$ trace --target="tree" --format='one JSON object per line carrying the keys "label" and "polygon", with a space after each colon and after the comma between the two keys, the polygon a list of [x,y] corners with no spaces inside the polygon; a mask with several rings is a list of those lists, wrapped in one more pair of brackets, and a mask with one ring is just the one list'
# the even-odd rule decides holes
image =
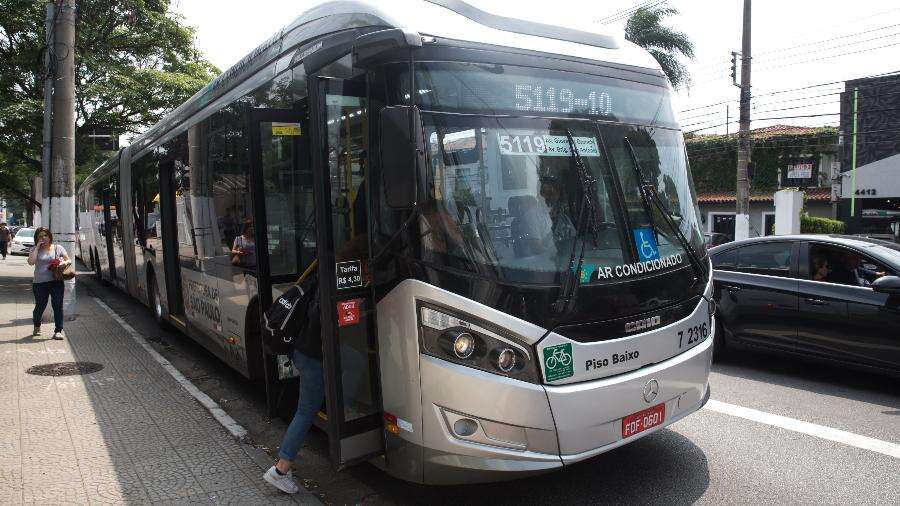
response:
{"label": "tree", "polygon": [[686,68],[679,60],[679,54],[691,59],[694,57],[694,46],[686,34],[675,30],[662,24],[663,19],[678,14],[678,10],[670,7],[656,7],[646,8],[642,7],[636,10],[629,18],[626,24],[625,31],[626,39],[642,47],[651,53],[661,66],[663,71],[675,88],[689,84],[690,76]]}
{"label": "tree", "polygon": [[[195,46],[195,30],[184,25],[181,16],[169,10],[169,0],[79,0],[76,30],[76,106],[77,116],[76,161],[80,180],[105,156],[85,136],[96,128],[108,129],[117,134],[136,133],[159,121],[164,114],[185,101],[218,73],[218,69],[204,59]],[[35,0],[0,0],[0,162],[0,174],[21,181],[41,171],[43,88],[43,67],[45,3]]]}

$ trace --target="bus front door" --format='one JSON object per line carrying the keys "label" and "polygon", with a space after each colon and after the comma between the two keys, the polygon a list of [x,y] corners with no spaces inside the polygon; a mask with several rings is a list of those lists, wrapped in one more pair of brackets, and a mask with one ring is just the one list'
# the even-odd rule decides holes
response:
{"label": "bus front door", "polygon": [[[277,296],[289,288],[316,258],[316,244],[312,170],[309,159],[309,132],[306,100],[302,100],[291,109],[253,109],[250,116],[251,186],[255,240],[254,256],[242,256],[239,261],[232,261],[232,268],[251,273],[247,278],[257,289],[234,293],[235,307],[251,307],[251,312],[259,310],[265,312]],[[290,403],[286,397],[293,390],[285,389],[282,381],[292,375],[286,356],[272,357],[259,348],[259,335],[246,335],[245,340],[248,365],[252,377],[263,377],[265,381],[269,414],[273,415],[287,408]],[[258,313],[248,317],[263,325]],[[253,296],[255,291],[256,303],[252,305],[248,298]],[[261,331],[260,327],[247,331],[257,333]]]}
{"label": "bus front door", "polygon": [[339,469],[371,458],[383,452],[383,429],[375,329],[375,308],[370,286],[368,268],[367,158],[369,137],[367,104],[364,81],[338,79],[319,77],[312,87],[313,161],[315,186],[319,284],[326,394],[326,409],[316,422],[328,431],[331,461]]}

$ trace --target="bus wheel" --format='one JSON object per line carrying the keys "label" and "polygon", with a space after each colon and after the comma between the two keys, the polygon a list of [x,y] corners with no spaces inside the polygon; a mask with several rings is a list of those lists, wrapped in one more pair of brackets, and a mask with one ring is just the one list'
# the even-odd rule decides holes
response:
{"label": "bus wheel", "polygon": [[101,266],[99,261],[99,257],[95,250],[94,255],[94,263],[95,277],[98,282],[103,282]]}
{"label": "bus wheel", "polygon": [[167,328],[167,322],[165,321],[158,286],[153,277],[152,276],[152,271],[148,281],[149,286],[150,306],[155,320],[160,327]]}

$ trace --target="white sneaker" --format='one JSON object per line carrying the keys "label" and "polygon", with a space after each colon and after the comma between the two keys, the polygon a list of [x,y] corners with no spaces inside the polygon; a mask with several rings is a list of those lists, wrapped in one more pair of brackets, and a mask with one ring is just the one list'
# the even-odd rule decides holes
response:
{"label": "white sneaker", "polygon": [[290,494],[294,494],[299,491],[299,487],[292,476],[292,471],[282,475],[278,473],[274,465],[264,473],[263,478],[266,482],[286,493]]}
{"label": "white sneaker", "polygon": [[55,340],[63,340],[64,338],[64,332],[62,331],[55,331],[53,334],[52,339]]}

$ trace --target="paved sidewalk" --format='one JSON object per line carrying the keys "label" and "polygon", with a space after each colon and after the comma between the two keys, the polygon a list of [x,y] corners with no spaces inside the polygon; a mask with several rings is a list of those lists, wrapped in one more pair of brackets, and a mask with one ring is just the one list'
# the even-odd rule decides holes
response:
{"label": "paved sidewalk", "polygon": [[[274,504],[319,503],[308,491],[289,497],[261,482],[262,469],[271,462],[261,451],[237,441],[91,297],[89,292],[79,287],[75,321],[66,322],[66,341],[51,341],[52,324],[44,324],[41,337],[30,337],[32,308],[31,273],[23,256],[0,260],[0,504]],[[26,372],[32,366],[73,361],[98,363],[104,368],[89,374],[52,377],[33,375]]]}

